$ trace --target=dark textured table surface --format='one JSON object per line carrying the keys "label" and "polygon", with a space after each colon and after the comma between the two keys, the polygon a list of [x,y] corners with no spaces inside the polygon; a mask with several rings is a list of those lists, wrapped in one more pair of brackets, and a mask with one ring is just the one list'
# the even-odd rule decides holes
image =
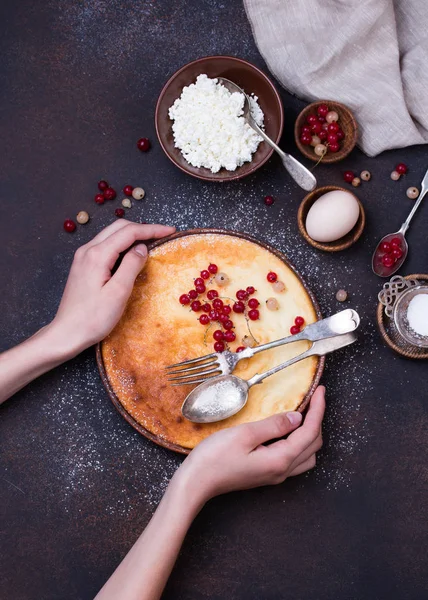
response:
{"label": "dark textured table surface", "polygon": [[[404,192],[409,185],[418,185],[428,165],[426,147],[414,147],[368,159],[357,150],[342,164],[316,168],[320,184],[340,184],[344,168],[369,169],[374,177],[357,191],[366,208],[368,222],[363,236],[353,248],[336,256],[320,253],[305,244],[297,232],[296,211],[303,194],[284,172],[276,155],[259,171],[243,181],[222,186],[191,179],[170,164],[156,141],[153,116],[156,99],[165,80],[184,63],[204,55],[225,54],[240,56],[267,70],[256,48],[241,1],[102,1],[8,1],[1,3],[1,165],[0,350],[18,343],[50,320],[55,313],[75,249],[114,219],[112,204],[98,206],[93,203],[97,180],[104,177],[119,189],[127,182],[146,188],[146,198],[131,209],[130,218],[174,224],[181,229],[197,226],[216,226],[245,231],[285,251],[314,290],[325,312],[341,308],[335,300],[336,289],[344,287],[363,320],[360,344],[329,360],[323,380],[329,390],[324,443],[317,470],[276,487],[229,495],[211,501],[193,524],[164,595],[168,599],[377,599],[423,600],[428,589],[426,440],[428,388],[427,363],[402,359],[383,345],[375,325],[376,297],[382,282],[370,272],[370,255],[378,237],[398,227],[412,206]],[[141,438],[114,410],[99,379],[92,349],[34,382],[2,407],[0,422],[1,600],[87,599],[92,598],[147,523],[181,458]],[[411,253],[402,273],[428,272],[428,206],[422,206],[409,233]],[[293,122],[303,104],[278,86],[285,106],[286,121],[282,146],[296,153],[292,137]],[[62,232],[63,219],[88,209],[92,220],[72,235]],[[399,182],[390,181],[389,172],[401,159],[409,165],[409,174]],[[141,155],[134,144],[141,135],[151,137],[153,149]],[[266,193],[278,198],[271,208],[262,203]]]}

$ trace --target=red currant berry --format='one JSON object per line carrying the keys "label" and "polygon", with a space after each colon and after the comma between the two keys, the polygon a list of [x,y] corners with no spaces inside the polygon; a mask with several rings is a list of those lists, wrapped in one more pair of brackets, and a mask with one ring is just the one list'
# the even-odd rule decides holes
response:
{"label": "red currant berry", "polygon": [[219,318],[219,312],[215,310],[211,310],[209,314],[209,317],[211,321],[217,321]]}
{"label": "red currant berry", "polygon": [[186,294],[182,294],[179,299],[179,302],[183,305],[188,305],[190,303],[190,299],[188,295]]}
{"label": "red currant berry", "polygon": [[267,195],[264,199],[264,203],[268,206],[269,206],[273,205],[275,200],[274,200],[273,196]]}
{"label": "red currant berry", "polygon": [[209,303],[206,303],[202,305],[202,311],[206,312],[204,313],[208,313],[210,312],[212,307],[211,306]]}
{"label": "red currant berry", "polygon": [[201,278],[204,280],[205,280],[209,279],[210,275],[209,271],[205,270],[202,270],[200,274]]}
{"label": "red currant berry", "polygon": [[94,199],[96,203],[101,205],[102,204],[105,202],[105,198],[103,194],[96,194]]}
{"label": "red currant berry", "polygon": [[326,118],[322,116],[318,116],[318,121],[323,124],[324,123],[326,122]]}
{"label": "red currant berry", "polygon": [[232,310],[230,306],[228,305],[224,305],[222,309],[222,313],[225,315],[229,315],[230,314]]}
{"label": "red currant berry", "polygon": [[189,299],[190,297],[193,301],[194,300],[198,297],[197,291],[193,289],[188,292]]}
{"label": "red currant berry", "polygon": [[225,314],[221,313],[219,316],[218,321],[223,324],[227,321],[229,320],[229,316]]}
{"label": "red currant berry", "polygon": [[256,290],[255,289],[253,286],[248,286],[246,289],[247,293],[250,295],[254,294]]}
{"label": "red currant berry", "polygon": [[108,182],[107,182],[104,180],[100,180],[98,183],[98,189],[102,192],[104,192],[109,186]]}
{"label": "red currant berry", "polygon": [[310,125],[314,124],[314,123],[318,122],[317,116],[313,114],[309,114],[306,118],[306,122]]}
{"label": "red currant berry", "polygon": [[247,348],[244,346],[240,346],[236,348],[236,352],[241,352],[245,350]]}
{"label": "red currant berry", "polygon": [[248,316],[250,320],[258,320],[260,315],[259,316],[259,312],[257,309],[253,309],[248,312]]}
{"label": "red currant berry", "polygon": [[380,250],[385,253],[387,254],[391,253],[392,249],[392,247],[390,243],[386,241],[380,244]]}
{"label": "red currant berry", "polygon": [[118,218],[123,218],[125,216],[125,212],[123,208],[116,208],[115,211],[115,216]]}
{"label": "red currant berry", "polygon": [[322,117],[325,117],[329,111],[329,109],[327,105],[325,104],[320,104],[317,108],[317,114]]}
{"label": "red currant berry", "polygon": [[323,130],[322,130],[318,133],[318,137],[319,137],[321,141],[325,141],[327,138],[327,131]]}
{"label": "red currant berry", "polygon": [[304,324],[304,320],[303,317],[299,316],[297,316],[294,321],[296,326],[301,328]]}
{"label": "red currant berry", "polygon": [[327,140],[329,144],[337,144],[338,140],[337,135],[333,133],[329,133],[327,137]]}
{"label": "red currant berry", "polygon": [[66,219],[64,222],[63,227],[66,232],[74,232],[76,228],[76,224],[73,220],[69,219]]}
{"label": "red currant berry", "polygon": [[236,296],[238,300],[245,301],[248,297],[248,292],[247,292],[244,290],[241,289],[236,292]]}
{"label": "red currant berry", "polygon": [[149,150],[151,146],[150,142],[148,138],[140,138],[137,143],[137,147],[140,151],[145,152]]}
{"label": "red currant berry", "polygon": [[271,283],[273,283],[277,281],[277,274],[274,272],[269,272],[267,275],[267,280]]}
{"label": "red currant berry", "polygon": [[393,266],[395,262],[395,260],[393,256],[389,254],[387,254],[382,257],[382,262],[385,267],[389,268]]}
{"label": "red currant berry", "polygon": [[131,196],[134,188],[130,185],[126,185],[123,189],[123,193],[127,196]]}
{"label": "red currant berry", "polygon": [[223,301],[219,298],[215,298],[212,303],[214,309],[218,310],[222,310],[223,306]]}
{"label": "red currant berry", "polygon": [[330,145],[329,143],[328,150],[329,150],[334,153],[338,152],[340,149],[340,144],[338,143],[331,143]]}
{"label": "red currant berry", "polygon": [[204,281],[201,277],[194,279],[194,283],[195,287],[198,285],[204,285]]}
{"label": "red currant berry", "polygon": [[225,346],[223,342],[219,341],[216,341],[214,345],[214,350],[219,353],[224,351],[225,350]]}
{"label": "red currant berry", "polygon": [[204,284],[200,284],[202,285],[195,285],[195,289],[198,294],[203,294],[206,290],[206,288]]}
{"label": "red currant berry", "polygon": [[255,298],[251,298],[248,302],[248,304],[249,308],[254,309],[258,307],[259,305],[259,301]]}
{"label": "red currant berry", "polygon": [[345,135],[342,129],[339,128],[336,133],[337,139],[340,141],[344,139]]}
{"label": "red currant berry", "polygon": [[352,181],[355,177],[355,175],[353,171],[348,170],[343,173],[343,178],[345,182],[349,183],[353,182]]}
{"label": "red currant berry", "polygon": [[207,297],[209,300],[213,300],[214,298],[218,297],[218,292],[215,290],[209,290],[207,293]]}
{"label": "red currant berry", "polygon": [[320,123],[317,119],[317,122],[313,123],[311,126],[311,132],[316,135],[322,130],[322,123]]}
{"label": "red currant berry", "polygon": [[401,250],[402,242],[401,238],[395,237],[396,238],[392,238],[390,243],[392,248],[400,248]]}
{"label": "red currant berry", "polygon": [[290,331],[291,335],[295,335],[299,333],[300,331],[300,327],[296,326],[298,325],[293,325],[290,329]]}
{"label": "red currant berry", "polygon": [[333,122],[328,124],[328,125],[327,129],[328,133],[336,133],[339,129],[339,125],[335,121]]}
{"label": "red currant berry", "polygon": [[214,340],[218,341],[222,341],[224,339],[224,335],[222,331],[221,330],[217,330],[213,332],[213,336]]}
{"label": "red currant berry", "polygon": [[229,330],[224,333],[224,338],[227,342],[231,342],[235,341],[236,337],[236,334],[232,331]]}
{"label": "red currant berry", "polygon": [[218,268],[216,264],[211,263],[208,267],[208,271],[212,274],[216,274],[218,270]]}
{"label": "red currant berry", "polygon": [[239,301],[233,304],[233,312],[238,313],[243,313],[245,310],[245,306],[243,302]]}
{"label": "red currant berry", "polygon": [[114,200],[116,197],[116,192],[113,188],[109,187],[104,191],[104,196],[106,200]]}
{"label": "red currant berry", "polygon": [[395,171],[396,171],[401,175],[406,174],[408,170],[408,169],[407,165],[403,163],[400,163],[396,166]]}
{"label": "red currant berry", "polygon": [[232,320],[229,319],[223,323],[223,325],[224,329],[229,330],[231,330],[234,326]]}
{"label": "red currant berry", "polygon": [[310,145],[312,141],[312,135],[309,133],[305,133],[300,136],[300,142],[304,145]]}
{"label": "red currant berry", "polygon": [[391,254],[395,260],[396,260],[400,259],[403,255],[403,251],[399,248],[394,248],[391,253]]}
{"label": "red currant berry", "polygon": [[310,134],[311,133],[311,129],[309,125],[303,125],[301,128],[300,133],[302,134],[306,133]]}
{"label": "red currant berry", "polygon": [[209,315],[203,314],[199,317],[199,322],[203,325],[207,325],[210,321],[210,320],[208,316]]}
{"label": "red currant berry", "polygon": [[201,303],[199,300],[195,300],[191,303],[191,307],[192,311],[197,312],[199,312],[201,309]]}

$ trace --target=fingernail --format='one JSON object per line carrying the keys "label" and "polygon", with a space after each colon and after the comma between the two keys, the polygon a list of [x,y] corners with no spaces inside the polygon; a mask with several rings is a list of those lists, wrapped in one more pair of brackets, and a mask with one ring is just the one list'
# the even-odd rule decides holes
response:
{"label": "fingernail", "polygon": [[134,247],[134,251],[138,254],[143,257],[147,256],[147,248],[145,244],[139,244]]}
{"label": "fingernail", "polygon": [[299,424],[302,420],[302,414],[296,411],[292,412],[285,413],[288,419],[293,426]]}

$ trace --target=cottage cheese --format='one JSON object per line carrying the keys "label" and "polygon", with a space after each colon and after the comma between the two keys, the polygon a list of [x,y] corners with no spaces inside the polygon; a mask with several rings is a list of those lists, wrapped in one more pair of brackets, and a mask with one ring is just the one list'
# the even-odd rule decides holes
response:
{"label": "cottage cheese", "polygon": [[[209,79],[205,73],[197,77],[196,82],[183,88],[181,95],[169,109],[169,116],[173,123],[172,127],[175,145],[180,150],[187,161],[195,167],[205,167],[215,173],[222,168],[232,171],[246,162],[250,162],[262,139],[244,120],[243,111],[245,96],[241,93],[231,93],[216,79]],[[264,115],[257,101],[257,97],[250,97],[250,107],[253,118],[259,126],[263,127]]]}

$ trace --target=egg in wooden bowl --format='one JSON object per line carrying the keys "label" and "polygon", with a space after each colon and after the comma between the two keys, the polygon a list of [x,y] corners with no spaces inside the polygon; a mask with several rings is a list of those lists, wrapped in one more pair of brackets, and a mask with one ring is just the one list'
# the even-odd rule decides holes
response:
{"label": "egg in wooden bowl", "polygon": [[[157,443],[175,451],[187,453],[208,435],[223,428],[264,418],[279,412],[303,410],[320,380],[325,358],[310,357],[276,374],[250,390],[248,403],[238,414],[221,422],[205,424],[192,423],[182,416],[181,407],[192,386],[173,387],[168,381],[165,366],[214,352],[214,331],[232,332],[223,343],[232,351],[243,345],[261,344],[289,335],[298,315],[307,325],[322,317],[316,300],[294,268],[281,253],[246,235],[218,230],[195,230],[180,233],[156,242],[150,247],[146,265],[138,277],[122,318],[109,336],[98,345],[97,356],[101,376],[112,400],[122,415],[140,432]],[[238,364],[234,372],[241,377],[248,378],[301,353],[309,347],[309,342],[303,341],[265,351]],[[235,312],[235,304],[240,302],[236,294],[244,291],[244,311]],[[252,320],[250,299],[258,301],[256,318]],[[276,281],[268,281],[268,273],[276,274]],[[183,296],[189,298],[183,304]]]}

